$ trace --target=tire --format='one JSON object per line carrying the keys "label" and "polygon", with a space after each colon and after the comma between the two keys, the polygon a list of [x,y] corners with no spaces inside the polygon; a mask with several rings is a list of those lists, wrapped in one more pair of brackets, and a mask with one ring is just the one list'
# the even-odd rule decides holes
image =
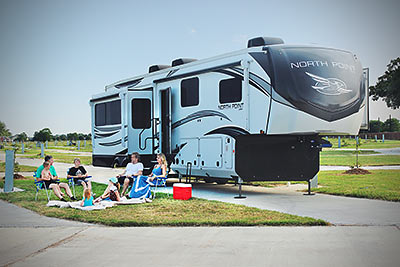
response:
{"label": "tire", "polygon": [[215,179],[211,178],[203,178],[206,184],[207,183],[214,183],[215,181]]}
{"label": "tire", "polygon": [[112,168],[118,168],[119,166],[119,164],[117,160],[115,160],[112,166]]}
{"label": "tire", "polygon": [[227,183],[228,181],[228,179],[216,179],[216,183],[220,185],[223,185]]}

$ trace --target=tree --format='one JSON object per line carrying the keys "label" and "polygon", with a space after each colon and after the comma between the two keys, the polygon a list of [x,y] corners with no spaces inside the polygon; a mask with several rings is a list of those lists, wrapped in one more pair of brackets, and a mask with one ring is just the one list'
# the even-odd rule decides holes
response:
{"label": "tree", "polygon": [[369,86],[371,98],[375,101],[381,98],[386,102],[387,106],[391,108],[396,109],[400,107],[400,56],[390,62],[387,66],[388,68],[383,75],[378,78],[378,83],[374,86]]}
{"label": "tree", "polygon": [[27,134],[25,132],[21,132],[23,133],[18,134],[14,140],[16,141],[25,142],[28,138]]}
{"label": "tree", "polygon": [[0,121],[0,136],[9,137],[11,136],[11,131],[10,133],[9,129],[7,129],[6,124],[4,122]]}
{"label": "tree", "polygon": [[52,136],[51,130],[49,128],[45,128],[39,131],[40,132],[35,132],[33,138],[34,141],[39,141],[41,142],[50,141]]}
{"label": "tree", "polygon": [[67,140],[67,136],[64,134],[62,134],[59,136],[60,140],[65,141]]}
{"label": "tree", "polygon": [[400,124],[399,120],[395,118],[390,118],[392,119],[387,119],[383,124],[383,131],[388,132],[396,132],[400,131]]}
{"label": "tree", "polygon": [[381,132],[383,131],[384,123],[378,120],[371,120],[370,123],[370,132],[375,133]]}

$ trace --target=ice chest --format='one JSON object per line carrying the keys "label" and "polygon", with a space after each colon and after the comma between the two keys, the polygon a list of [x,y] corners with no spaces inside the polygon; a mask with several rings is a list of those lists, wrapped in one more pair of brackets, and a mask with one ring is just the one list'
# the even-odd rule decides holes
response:
{"label": "ice chest", "polygon": [[192,185],[190,184],[178,183],[174,183],[173,186],[173,198],[175,199],[186,200],[191,198],[192,196]]}

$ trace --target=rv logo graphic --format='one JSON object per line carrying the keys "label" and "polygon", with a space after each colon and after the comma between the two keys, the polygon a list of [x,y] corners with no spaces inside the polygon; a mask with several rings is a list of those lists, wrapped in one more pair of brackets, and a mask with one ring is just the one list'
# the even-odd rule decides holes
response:
{"label": "rv logo graphic", "polygon": [[311,87],[316,90],[320,93],[326,95],[333,96],[342,95],[340,94],[350,93],[352,90],[347,89],[347,85],[342,80],[335,78],[325,78],[306,72],[305,73],[309,76],[316,82],[314,86]]}

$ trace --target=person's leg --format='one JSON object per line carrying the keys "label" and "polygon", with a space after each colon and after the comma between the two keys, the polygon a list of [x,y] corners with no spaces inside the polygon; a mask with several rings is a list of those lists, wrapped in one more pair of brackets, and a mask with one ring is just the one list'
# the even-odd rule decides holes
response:
{"label": "person's leg", "polygon": [[73,196],[71,191],[68,185],[69,184],[64,183],[60,183],[59,186],[60,188],[64,188],[65,191],[67,195],[71,198]]}
{"label": "person's leg", "polygon": [[129,185],[130,180],[128,179],[130,178],[125,178],[123,186],[122,195],[123,196],[124,196],[127,189]]}
{"label": "person's leg", "polygon": [[83,191],[87,188],[86,183],[83,181],[81,181],[81,184],[83,188]]}
{"label": "person's leg", "polygon": [[53,190],[54,194],[60,199],[62,199],[62,197],[60,189],[58,185],[56,184],[51,184],[50,183],[49,188]]}
{"label": "person's leg", "polygon": [[92,188],[91,181],[87,181],[87,185],[88,189],[92,192]]}

